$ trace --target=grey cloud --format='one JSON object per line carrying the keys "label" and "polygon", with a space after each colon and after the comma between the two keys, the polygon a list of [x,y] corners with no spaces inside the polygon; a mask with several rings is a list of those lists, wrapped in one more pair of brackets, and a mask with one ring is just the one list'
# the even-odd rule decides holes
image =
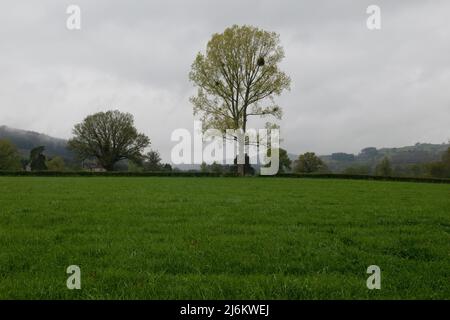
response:
{"label": "grey cloud", "polygon": [[[213,1],[209,0],[129,1],[50,1],[19,0],[7,2],[0,12],[0,96],[1,124],[38,131],[64,138],[70,137],[72,125],[91,112],[112,108],[134,113],[138,127],[151,137],[155,146],[167,161],[171,150],[170,133],[178,127],[191,128],[193,119],[189,96],[195,92],[188,80],[190,66],[197,52],[204,49],[211,35],[233,24],[251,24],[280,33],[286,54],[283,69],[292,77],[292,90],[278,100],[284,108],[284,117],[281,123],[285,147],[292,153],[311,151],[326,153],[338,151],[356,152],[366,146],[395,146],[427,141],[439,143],[449,138],[450,98],[448,87],[450,80],[450,23],[447,17],[450,7],[449,1],[376,1],[382,10],[382,30],[373,32],[365,29],[366,9],[373,1],[315,1],[283,0]],[[75,2],[82,8],[82,30],[71,32],[65,29],[66,7]]]}

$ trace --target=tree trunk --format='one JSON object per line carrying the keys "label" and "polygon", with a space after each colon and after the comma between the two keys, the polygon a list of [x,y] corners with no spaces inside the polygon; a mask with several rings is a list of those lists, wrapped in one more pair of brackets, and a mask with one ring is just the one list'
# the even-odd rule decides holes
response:
{"label": "tree trunk", "polygon": [[238,175],[241,176],[245,176],[245,164],[238,164],[237,167],[238,171]]}
{"label": "tree trunk", "polygon": [[244,164],[238,164],[238,175],[241,176],[245,176],[246,172],[247,160],[247,155],[245,152],[246,140],[245,136],[246,132],[246,127],[247,121],[246,108],[244,109],[243,122],[243,135],[244,133],[243,149],[240,149],[240,151],[244,153]]}

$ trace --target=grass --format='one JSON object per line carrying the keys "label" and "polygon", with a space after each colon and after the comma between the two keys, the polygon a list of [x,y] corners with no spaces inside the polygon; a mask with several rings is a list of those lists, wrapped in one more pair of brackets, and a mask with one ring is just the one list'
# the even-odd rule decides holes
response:
{"label": "grass", "polygon": [[[437,184],[315,179],[161,178],[84,178],[0,177],[0,299],[352,299],[450,299],[450,186]],[[366,286],[366,268],[373,264],[380,266],[382,273],[382,290],[368,290]],[[82,290],[66,289],[66,268],[70,265],[80,265],[82,274]]]}

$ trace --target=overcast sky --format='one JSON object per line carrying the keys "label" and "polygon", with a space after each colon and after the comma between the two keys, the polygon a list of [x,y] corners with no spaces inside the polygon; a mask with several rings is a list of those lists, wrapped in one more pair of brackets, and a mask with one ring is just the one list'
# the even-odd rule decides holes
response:
{"label": "overcast sky", "polygon": [[[190,67],[198,51],[203,51],[212,34],[234,24],[248,24],[279,33],[286,56],[281,68],[292,78],[292,89],[278,100],[284,111],[283,119],[280,123],[284,146],[291,154],[309,151],[324,154],[340,151],[355,152],[367,146],[384,147],[409,145],[419,142],[443,143],[450,137],[450,0],[370,0],[330,0],[326,1],[274,0],[166,0],[162,1],[62,0],[2,0],[0,12],[0,125],[36,131],[63,138],[69,138],[74,124],[79,122],[87,115],[101,110],[116,109],[132,113],[135,117],[137,128],[151,138],[153,148],[158,149],[167,162],[174,143],[170,141],[170,133],[177,128],[193,129],[193,116],[189,98],[196,91],[188,79]],[[71,3],[81,6],[82,30],[70,31],[66,29],[66,9]],[[371,31],[366,28],[366,9],[371,3],[381,6],[382,30]]]}

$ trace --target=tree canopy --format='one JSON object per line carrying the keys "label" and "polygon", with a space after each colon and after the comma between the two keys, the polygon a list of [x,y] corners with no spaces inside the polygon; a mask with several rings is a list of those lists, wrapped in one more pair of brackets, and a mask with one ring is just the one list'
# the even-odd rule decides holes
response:
{"label": "tree canopy", "polygon": [[391,176],[393,172],[392,167],[390,161],[388,157],[384,157],[381,161],[381,162],[377,164],[375,171],[376,175],[385,176]]}
{"label": "tree canopy", "polygon": [[18,170],[22,169],[21,163],[21,159],[18,151],[16,147],[8,140],[0,139],[0,170],[11,171]]}
{"label": "tree canopy", "polygon": [[[279,168],[278,173],[285,173],[291,171],[292,161],[289,157],[289,156],[286,150],[281,148],[278,148],[279,160]],[[268,155],[271,156],[272,152],[272,151],[270,148],[268,151]],[[269,167],[270,165],[271,164],[267,164],[266,167]]]}
{"label": "tree canopy", "polygon": [[30,151],[30,160],[29,165],[32,171],[42,171],[47,170],[46,157],[43,153],[45,151],[45,147],[43,146],[38,146]]}
{"label": "tree canopy", "polygon": [[142,152],[150,143],[149,138],[143,134],[138,132],[134,125],[134,119],[132,115],[115,110],[115,111],[100,112],[86,117],[83,122],[76,125],[73,130],[74,137],[68,141],[68,146],[82,159],[95,158],[102,167],[108,171],[112,171],[116,163],[122,160],[127,159],[139,162],[142,160]]}
{"label": "tree canopy", "polygon": [[450,178],[450,148],[448,148],[443,154],[441,160],[442,161],[437,162],[429,163],[427,167],[429,173],[432,177],[443,178]]}
{"label": "tree canopy", "polygon": [[[273,32],[269,32],[250,26],[240,26],[234,25],[220,34],[214,34],[207,45],[206,54],[198,53],[190,73],[190,79],[198,88],[198,95],[191,98],[194,108],[194,112],[201,115],[206,126],[218,129],[245,129],[248,116],[264,116],[271,115],[281,118],[281,108],[274,103],[274,97],[279,95],[286,89],[290,89],[290,78],[280,70],[278,65],[284,57],[284,52],[280,44],[279,35]],[[268,100],[268,104],[263,104],[263,100]]]}
{"label": "tree canopy", "polygon": [[51,159],[47,161],[46,165],[47,165],[48,170],[53,171],[64,171],[65,169],[65,162],[63,158],[59,156],[56,156]]}
{"label": "tree canopy", "polygon": [[300,155],[297,161],[295,166],[294,171],[298,173],[309,173],[325,171],[327,170],[327,166],[325,164],[321,159],[312,152],[307,152],[307,153]]}
{"label": "tree canopy", "polygon": [[151,150],[144,156],[144,160],[143,165],[145,171],[162,171],[163,165],[161,162],[161,158],[159,152],[155,150]]}

